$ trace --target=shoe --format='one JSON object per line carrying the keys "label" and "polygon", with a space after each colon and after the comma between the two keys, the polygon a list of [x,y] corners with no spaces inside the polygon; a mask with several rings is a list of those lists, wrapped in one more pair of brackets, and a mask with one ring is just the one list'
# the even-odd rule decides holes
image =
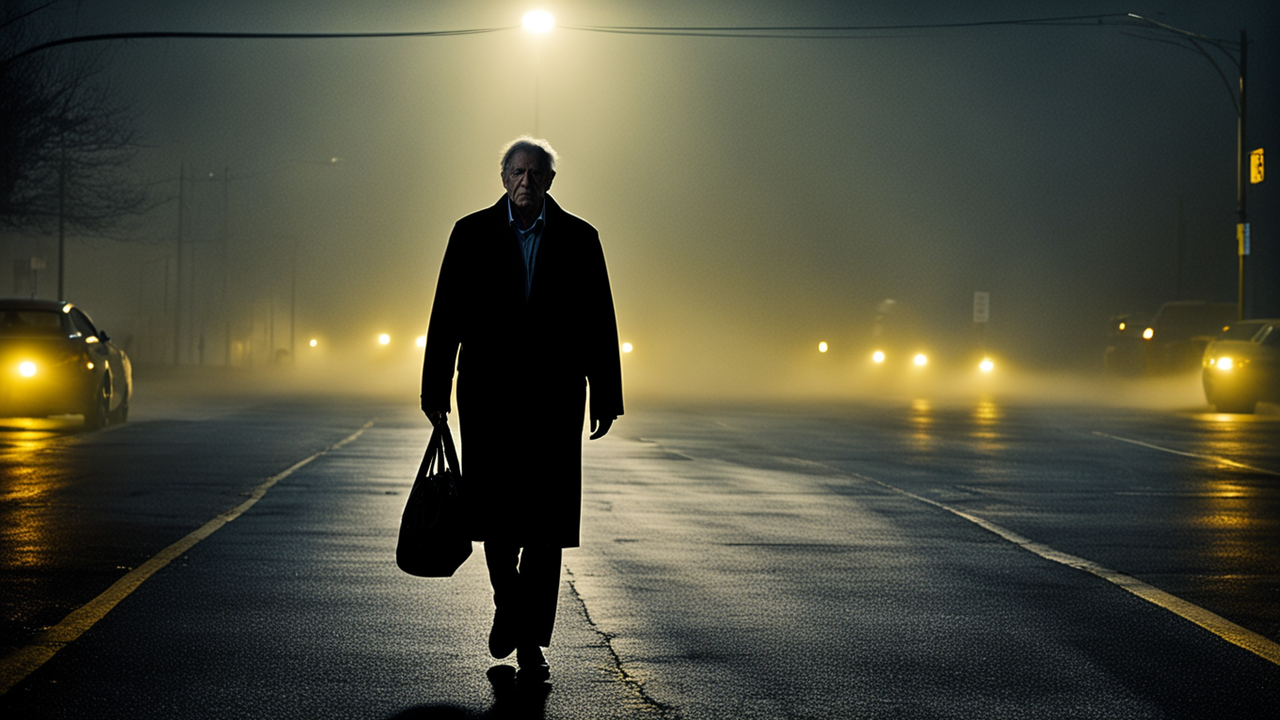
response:
{"label": "shoe", "polygon": [[494,659],[504,659],[517,649],[514,634],[507,624],[499,622],[500,616],[495,614],[494,622],[488,639],[489,651]]}
{"label": "shoe", "polygon": [[519,680],[527,682],[540,682],[549,679],[549,665],[540,647],[536,645],[522,646],[517,650],[517,661],[519,668],[517,676]]}

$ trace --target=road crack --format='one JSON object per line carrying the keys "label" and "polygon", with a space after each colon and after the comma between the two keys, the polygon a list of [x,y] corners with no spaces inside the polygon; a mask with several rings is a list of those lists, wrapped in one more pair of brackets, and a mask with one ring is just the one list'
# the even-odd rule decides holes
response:
{"label": "road crack", "polygon": [[614,634],[606,631],[595,622],[583,597],[576,586],[576,578],[571,569],[566,565],[565,570],[569,587],[588,625],[600,638],[612,661],[610,670],[621,683],[635,694],[637,702],[646,717],[670,718],[676,720],[681,717],[674,707],[661,702],[649,695],[642,680],[627,669],[613,645]]}

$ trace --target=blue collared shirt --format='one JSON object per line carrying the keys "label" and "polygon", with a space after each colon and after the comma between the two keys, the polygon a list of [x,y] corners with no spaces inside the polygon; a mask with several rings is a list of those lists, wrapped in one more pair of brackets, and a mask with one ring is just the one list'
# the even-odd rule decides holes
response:
{"label": "blue collared shirt", "polygon": [[545,228],[545,214],[546,204],[545,200],[539,216],[528,229],[522,227],[523,219],[512,206],[508,197],[508,208],[509,224],[515,231],[520,242],[526,269],[525,297],[527,301],[530,294],[535,263],[539,244]]}

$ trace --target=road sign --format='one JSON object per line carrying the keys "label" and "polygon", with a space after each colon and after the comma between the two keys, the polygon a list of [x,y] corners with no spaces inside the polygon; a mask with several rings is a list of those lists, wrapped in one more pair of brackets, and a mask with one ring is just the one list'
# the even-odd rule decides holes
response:
{"label": "road sign", "polygon": [[975,324],[985,323],[989,323],[989,292],[985,291],[975,291],[973,303],[973,316]]}
{"label": "road sign", "polygon": [[1258,184],[1264,181],[1264,152],[1263,148],[1258,148],[1250,153],[1250,167],[1251,171],[1250,180],[1250,184]]}

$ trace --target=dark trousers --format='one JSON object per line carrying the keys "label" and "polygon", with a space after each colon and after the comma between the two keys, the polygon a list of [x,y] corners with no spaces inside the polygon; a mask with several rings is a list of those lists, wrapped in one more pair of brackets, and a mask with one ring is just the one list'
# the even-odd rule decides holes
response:
{"label": "dark trousers", "polygon": [[521,549],[518,545],[486,540],[484,548],[491,584],[494,590],[495,624],[509,625],[513,628],[518,646],[549,646],[555,620],[563,551],[559,547],[531,546]]}

